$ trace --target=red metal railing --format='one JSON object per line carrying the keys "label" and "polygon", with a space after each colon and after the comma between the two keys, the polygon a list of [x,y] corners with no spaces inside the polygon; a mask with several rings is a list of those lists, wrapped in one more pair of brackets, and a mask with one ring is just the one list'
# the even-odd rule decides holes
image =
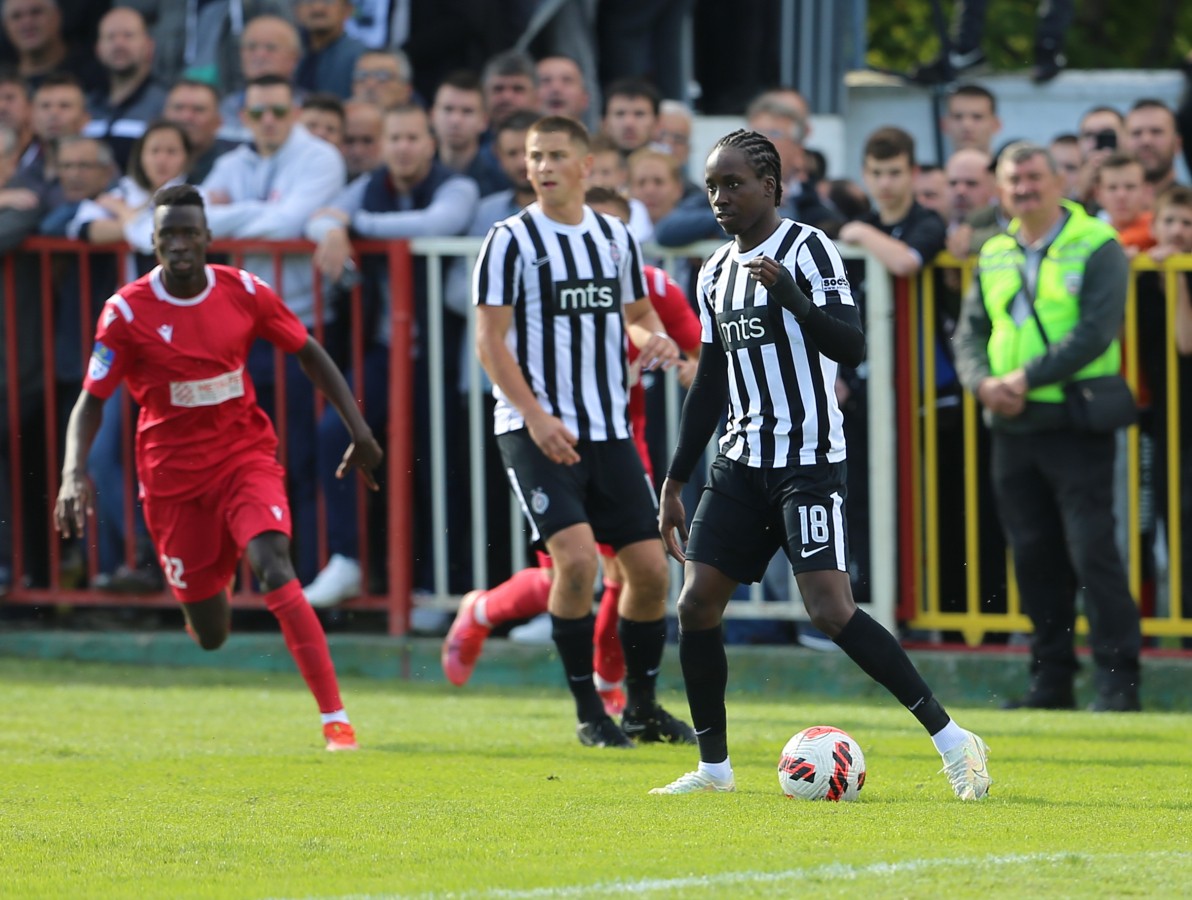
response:
{"label": "red metal railing", "polygon": [[[66,587],[61,579],[62,543],[54,533],[50,509],[58,492],[62,453],[55,339],[54,263],[74,259],[79,269],[80,369],[86,364],[94,338],[92,292],[96,256],[114,260],[118,285],[123,283],[130,252],[126,246],[94,245],[63,238],[26,239],[19,250],[0,259],[0,281],[3,285],[9,471],[3,475],[11,481],[11,582],[4,600],[9,603],[160,607],[175,605],[168,592],[142,595]],[[412,497],[413,457],[411,435],[413,411],[413,269],[408,244],[403,241],[356,242],[355,255],[383,255],[388,273],[392,328],[390,346],[386,473],[388,519],[386,547],[388,582],[386,594],[367,594],[351,603],[352,608],[385,610],[390,635],[403,635],[408,629],[412,590]],[[18,284],[17,269],[19,260],[35,259],[40,282],[38,286],[46,459],[47,573],[45,585],[26,586],[28,537],[23,453],[20,358],[31,349],[20,347],[18,302],[29,299],[29,285]],[[274,285],[281,285],[284,298],[283,263],[294,256],[310,257],[315,245],[305,241],[236,240],[214,242],[209,250],[229,256],[233,265],[241,266],[247,254],[272,256]],[[121,442],[125,480],[123,507],[126,564],[134,564],[136,500],[130,429],[126,428]],[[365,345],[360,286],[351,290],[350,369],[357,401],[363,403],[363,361]],[[287,450],[284,353],[275,351],[275,426],[279,436],[279,460],[285,465]],[[89,517],[85,548],[87,584],[94,584],[99,570],[96,516]],[[370,572],[363,482],[358,482],[357,518],[362,571]],[[313,273],[314,338],[325,341],[324,299],[318,272]],[[232,602],[235,608],[263,608],[263,597],[250,591],[251,579],[242,576]],[[318,496],[318,554],[320,563],[326,560],[327,542],[322,492]],[[316,396],[316,422],[324,407],[323,397]],[[128,422],[129,400],[123,392],[124,422]]]}

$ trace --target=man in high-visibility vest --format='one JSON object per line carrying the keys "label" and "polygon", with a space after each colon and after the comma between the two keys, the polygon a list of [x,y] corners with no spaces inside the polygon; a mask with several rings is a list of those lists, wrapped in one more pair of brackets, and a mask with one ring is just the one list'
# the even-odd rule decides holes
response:
{"label": "man in high-visibility vest", "polygon": [[1102,711],[1138,711],[1140,622],[1115,540],[1113,494],[1116,434],[1078,429],[1065,402],[1064,384],[1114,374],[1120,370],[1119,334],[1124,314],[1129,264],[1112,228],[1062,197],[1063,181],[1047,149],[1023,141],[1006,148],[998,160],[997,178],[1003,204],[1015,215],[1007,230],[983,244],[972,288],[965,300],[955,339],[957,369],[964,387],[976,394],[992,432],[991,477],[1004,531],[1012,551],[1019,593],[1033,626],[1030,688],[1024,697],[1007,702],[1006,708],[1075,708],[1074,676],[1078,669],[1074,645],[1078,589],[1088,613],[1096,695],[1091,708]]}

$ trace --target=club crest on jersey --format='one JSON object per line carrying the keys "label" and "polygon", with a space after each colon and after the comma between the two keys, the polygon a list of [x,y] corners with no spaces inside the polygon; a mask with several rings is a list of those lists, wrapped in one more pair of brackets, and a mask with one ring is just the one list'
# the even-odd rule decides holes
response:
{"label": "club crest on jersey", "polygon": [[164,324],[159,326],[157,330],[158,333],[166,343],[172,343],[173,327],[169,324]]}
{"label": "club crest on jersey", "polygon": [[619,268],[621,261],[621,253],[618,245],[614,242],[610,242],[609,247],[609,251],[611,259],[615,267]]}
{"label": "club crest on jersey", "polygon": [[88,377],[96,382],[105,378],[110,371],[115,355],[113,350],[97,340],[94,345],[88,368]]}
{"label": "club crest on jersey", "polygon": [[619,282],[615,279],[601,278],[591,279],[571,279],[554,283],[554,304],[556,314],[574,316],[592,313],[608,313],[618,309],[619,291]]}
{"label": "club crest on jersey", "polygon": [[756,347],[773,342],[769,320],[768,307],[748,307],[741,309],[724,310],[716,315],[717,325],[724,347],[728,350]]}
{"label": "club crest on jersey", "polygon": [[540,488],[536,488],[531,492],[530,499],[530,505],[533,512],[539,515],[545,513],[549,506],[550,502],[548,497],[544,491]]}
{"label": "club crest on jersey", "polygon": [[118,313],[115,307],[111,305],[106,305],[102,314],[102,325],[105,327],[109,326],[117,317]]}

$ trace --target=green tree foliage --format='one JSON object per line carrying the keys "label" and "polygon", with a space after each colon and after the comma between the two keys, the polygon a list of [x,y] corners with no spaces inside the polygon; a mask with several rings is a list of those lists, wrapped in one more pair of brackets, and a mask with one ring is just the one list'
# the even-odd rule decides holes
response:
{"label": "green tree foliage", "polygon": [[[1126,68],[1131,69],[1172,68],[1192,52],[1192,4],[1182,0],[1079,0],[1064,49],[1072,69]],[[872,0],[868,5],[868,63],[876,68],[904,71],[920,62],[933,58],[939,51],[940,43],[930,0]],[[1033,62],[1034,38],[1038,3],[1033,0],[990,0],[982,47],[995,71],[1012,71],[1028,68]],[[955,0],[940,0],[947,23],[951,23]]]}

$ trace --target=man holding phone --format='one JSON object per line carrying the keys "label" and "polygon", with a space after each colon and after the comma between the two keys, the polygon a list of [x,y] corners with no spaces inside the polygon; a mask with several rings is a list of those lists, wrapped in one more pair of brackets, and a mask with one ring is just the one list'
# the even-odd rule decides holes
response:
{"label": "man holding phone", "polygon": [[1121,113],[1111,106],[1096,106],[1086,112],[1081,118],[1078,133],[1079,144],[1082,155],[1082,164],[1077,183],[1079,200],[1093,212],[1097,209],[1094,197],[1096,174],[1101,164],[1125,142],[1125,121]]}

